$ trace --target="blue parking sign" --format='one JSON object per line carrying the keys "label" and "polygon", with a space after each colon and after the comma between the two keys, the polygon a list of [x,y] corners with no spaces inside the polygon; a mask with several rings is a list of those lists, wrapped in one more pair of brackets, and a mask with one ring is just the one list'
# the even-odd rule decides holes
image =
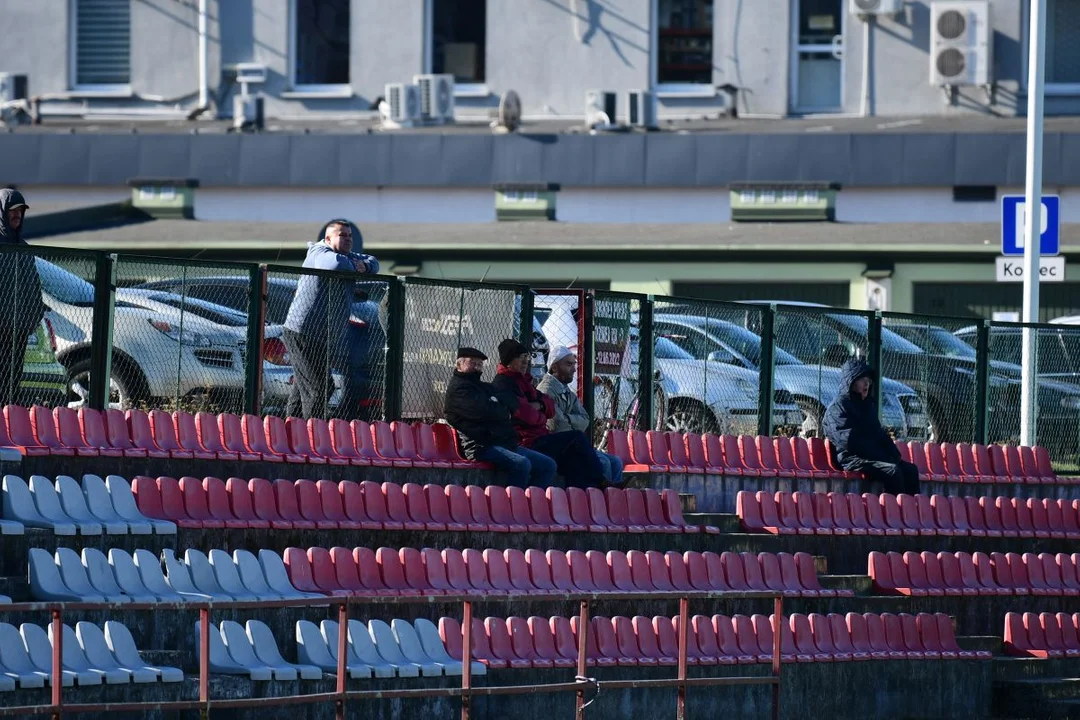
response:
{"label": "blue parking sign", "polygon": [[[1001,231],[1002,235],[1002,254],[1008,256],[1020,256],[1024,254],[1025,223],[1026,215],[1024,211],[1025,199],[1023,195],[1002,197]],[[1055,256],[1059,254],[1060,226],[1060,204],[1058,195],[1042,195],[1041,200],[1041,213],[1040,256]]]}

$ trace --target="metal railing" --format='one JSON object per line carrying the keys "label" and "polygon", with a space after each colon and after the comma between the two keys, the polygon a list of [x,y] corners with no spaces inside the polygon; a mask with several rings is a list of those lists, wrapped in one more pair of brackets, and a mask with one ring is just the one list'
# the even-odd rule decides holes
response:
{"label": "metal railing", "polygon": [[[459,345],[474,345],[490,356],[485,378],[494,373],[499,341],[513,337],[533,347],[533,375],[543,375],[553,345],[573,345],[579,357],[577,384],[582,402],[594,419],[593,438],[599,445],[611,428],[820,435],[822,415],[839,390],[841,364],[857,356],[880,372],[875,389],[882,424],[898,439],[1015,444],[1019,435],[1021,325],[978,319],[861,311],[804,305],[738,303],[604,291],[559,291],[515,285],[334,272],[288,266],[167,259],[39,247],[0,248],[0,342],[11,354],[0,353],[0,400],[23,404],[143,407],[378,420],[433,420],[443,416],[443,397]],[[1039,324],[1037,436],[1062,472],[1080,471],[1080,326]],[[315,307],[308,323],[296,331],[304,305]],[[27,337],[21,366],[17,352],[23,332]]]}
{"label": "metal railing", "polygon": [[[676,718],[684,718],[687,692],[692,687],[759,684],[772,686],[773,719],[779,718],[780,706],[783,595],[775,592],[741,591],[679,591],[675,592],[625,592],[500,595],[496,598],[472,594],[361,597],[357,596],[247,602],[127,603],[34,602],[5,604],[8,613],[49,612],[52,629],[50,703],[31,706],[0,706],[0,717],[22,717],[47,714],[58,720],[65,714],[101,712],[137,712],[198,710],[205,719],[211,711],[263,707],[269,702],[279,705],[302,705],[335,703],[337,720],[344,720],[348,701],[448,697],[461,697],[461,720],[470,720],[472,697],[483,696],[564,692],[576,693],[576,720],[583,720],[587,689],[677,688]],[[63,695],[63,613],[94,610],[153,611],[198,611],[199,700],[136,702],[64,703]],[[246,610],[328,606],[337,608],[336,681],[335,692],[253,698],[215,699],[210,697],[210,652],[211,612],[215,610]],[[347,690],[348,626],[349,610],[370,602],[386,605],[462,603],[462,679],[460,687],[357,690]],[[473,686],[472,680],[472,636],[473,603],[528,601],[569,602],[578,604],[576,676],[573,682],[520,685]],[[589,616],[592,603],[611,600],[624,601],[647,600],[652,601],[675,600],[679,601],[678,660],[676,677],[599,681],[588,678],[588,640]],[[771,674],[766,676],[724,676],[688,678],[689,605],[691,600],[774,599],[772,626],[773,641]]]}

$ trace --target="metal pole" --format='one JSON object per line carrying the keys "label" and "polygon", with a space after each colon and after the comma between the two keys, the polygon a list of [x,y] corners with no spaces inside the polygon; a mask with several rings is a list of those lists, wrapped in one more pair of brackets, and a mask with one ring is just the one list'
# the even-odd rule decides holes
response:
{"label": "metal pole", "polygon": [[[645,424],[639,421],[636,427],[628,427],[627,431],[635,429],[647,430],[651,429],[662,430],[665,417],[654,417],[659,409],[655,407],[656,394],[654,390],[655,371],[654,362],[654,298],[650,295],[639,300],[639,377],[638,382],[639,416]],[[625,351],[632,352],[628,344]]]}
{"label": "metal pole", "polygon": [[337,674],[336,691],[339,697],[336,703],[336,720],[345,720],[345,700],[347,671],[347,645],[348,599],[338,606],[338,624],[339,628],[337,642]]}
{"label": "metal pole", "polygon": [[679,603],[678,654],[678,679],[680,683],[678,687],[676,720],[684,720],[685,716],[687,665],[688,622],[689,618],[688,607],[689,603],[688,598],[680,598]]}
{"label": "metal pole", "polygon": [[775,349],[774,332],[776,305],[771,304],[762,311],[759,355],[760,359],[759,374],[758,434],[768,436],[773,435],[775,371]]}
{"label": "metal pole", "polygon": [[[579,684],[583,682],[580,678],[585,678],[587,670],[587,631],[589,620],[589,605],[587,600],[582,600],[580,604],[578,635],[578,659],[577,674]],[[584,720],[584,684],[576,692],[576,709],[575,720]]]}
{"label": "metal pole", "polygon": [[248,323],[247,332],[247,350],[245,366],[245,392],[244,405],[246,413],[259,416],[262,403],[263,353],[267,269],[266,265],[251,266],[249,273]]}
{"label": "metal pole", "polygon": [[97,257],[95,276],[91,340],[91,365],[89,395],[89,407],[99,410],[106,410],[110,408],[111,394],[112,354],[117,258],[116,254],[102,254]]}
{"label": "metal pole", "polygon": [[583,392],[582,403],[588,417],[595,418],[595,370],[594,343],[595,321],[594,317],[595,307],[595,293],[591,289],[583,296],[583,305],[581,313],[582,343],[580,347],[578,373],[581,380]]}
{"label": "metal pole", "polygon": [[782,596],[778,595],[774,600],[773,629],[774,640],[773,645],[772,674],[777,681],[773,686],[773,720],[780,720],[780,690],[781,660],[783,608]]}
{"label": "metal pole", "polygon": [[[1040,303],[1039,294],[1040,247],[1042,204],[1043,117],[1046,17],[1046,0],[1030,0],[1030,13],[1029,56],[1026,167],[1023,299],[1023,322],[1037,323]],[[1035,441],[1036,350],[1036,330],[1025,324],[1022,333],[1021,445],[1032,446]]]}
{"label": "metal pole", "polygon": [[866,117],[870,112],[871,65],[872,47],[871,49],[872,37],[872,23],[876,20],[876,15],[870,14],[862,18],[864,23],[863,32],[863,50],[861,107],[860,111],[861,117]]}
{"label": "metal pole", "polygon": [[972,438],[972,443],[983,444],[988,443],[989,372],[990,350],[990,321],[984,319],[977,329],[977,340],[976,344],[977,362],[976,377],[975,381],[974,434]]}
{"label": "metal pole", "polygon": [[462,679],[462,705],[461,716],[462,720],[470,720],[471,687],[472,639],[471,635],[472,613],[472,603],[465,600],[463,610]]}
{"label": "metal pole", "polygon": [[63,679],[62,672],[62,622],[60,610],[52,610],[52,632],[53,630],[51,681],[51,701],[54,708],[53,719],[58,720],[61,716],[62,694]]}
{"label": "metal pole", "polygon": [[201,717],[205,720],[209,715],[209,629],[210,613],[208,608],[200,608],[199,640],[200,655],[199,660],[199,699],[202,706],[200,710]]}
{"label": "metal pole", "polygon": [[197,28],[198,36],[198,107],[204,109],[208,107],[209,101],[208,46],[208,40],[207,23],[208,15],[207,0],[199,0]]}

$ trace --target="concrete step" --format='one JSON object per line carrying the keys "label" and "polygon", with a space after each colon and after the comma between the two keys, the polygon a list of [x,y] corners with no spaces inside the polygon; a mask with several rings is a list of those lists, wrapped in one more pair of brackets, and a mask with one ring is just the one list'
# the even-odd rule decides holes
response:
{"label": "concrete step", "polygon": [[707,525],[711,525],[719,528],[722,533],[728,534],[741,532],[739,521],[737,515],[722,513],[697,513],[693,512],[689,513],[684,512],[683,516],[688,524]]}
{"label": "concrete step", "polygon": [[1070,677],[1080,677],[1080,659],[1041,659],[1013,657],[1004,654],[1003,646],[999,656],[995,657],[993,665],[993,682],[998,683],[1007,683],[1011,681],[1023,679],[1040,679]]}
{"label": "concrete step", "polygon": [[871,592],[871,580],[869,576],[857,575],[819,575],[819,581],[823,588],[830,589],[849,589],[854,590],[857,595],[869,595]]}
{"label": "concrete step", "polygon": [[1004,681],[995,681],[993,685],[993,704],[995,716],[1014,718],[1024,717],[1037,718],[1055,718],[1076,717],[1080,710],[1080,678],[1066,677],[1046,677],[1044,678],[1015,678]]}
{"label": "concrete step", "polygon": [[28,579],[24,576],[0,576],[0,595],[7,595],[15,602],[31,601]]}
{"label": "concrete step", "polygon": [[1003,640],[1001,636],[963,635],[957,636],[957,642],[962,649],[972,651],[988,651],[994,654],[996,657],[1004,654]]}

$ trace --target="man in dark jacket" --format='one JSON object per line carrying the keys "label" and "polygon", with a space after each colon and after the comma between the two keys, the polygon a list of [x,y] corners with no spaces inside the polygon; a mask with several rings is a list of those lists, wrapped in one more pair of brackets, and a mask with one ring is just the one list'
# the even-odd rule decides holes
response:
{"label": "man in dark jacket", "polygon": [[893,441],[879,423],[876,402],[869,396],[875,374],[868,364],[858,359],[851,359],[843,366],[838,394],[826,412],[822,429],[832,445],[837,463],[846,470],[863,473],[869,481],[883,483],[885,492],[893,494],[902,493],[916,494],[920,491],[917,466],[903,460]]}
{"label": "man in dark jacket", "polygon": [[21,192],[8,188],[0,190],[0,405],[17,403],[28,337],[36,331],[45,310],[34,254],[25,251],[27,244],[22,237],[23,220],[28,206]]}
{"label": "man in dark jacket", "polygon": [[454,374],[448,384],[445,399],[445,416],[447,421],[457,432],[464,455],[470,459],[489,463],[509,475],[509,484],[521,487],[534,486],[545,487],[553,483],[556,471],[556,462],[542,453],[521,446],[517,432],[511,422],[511,413],[516,404],[514,395],[502,393],[481,379],[486,356],[476,348],[459,348]]}
{"label": "man in dark jacket", "polygon": [[529,349],[517,340],[508,339],[499,344],[500,365],[492,385],[497,390],[515,398],[516,404],[513,413],[513,424],[521,444],[555,460],[560,474],[566,479],[567,485],[575,487],[601,486],[605,483],[603,470],[588,437],[583,432],[574,430],[552,433],[547,429],[548,420],[555,416],[554,400],[538,390],[529,371],[531,359]]}

